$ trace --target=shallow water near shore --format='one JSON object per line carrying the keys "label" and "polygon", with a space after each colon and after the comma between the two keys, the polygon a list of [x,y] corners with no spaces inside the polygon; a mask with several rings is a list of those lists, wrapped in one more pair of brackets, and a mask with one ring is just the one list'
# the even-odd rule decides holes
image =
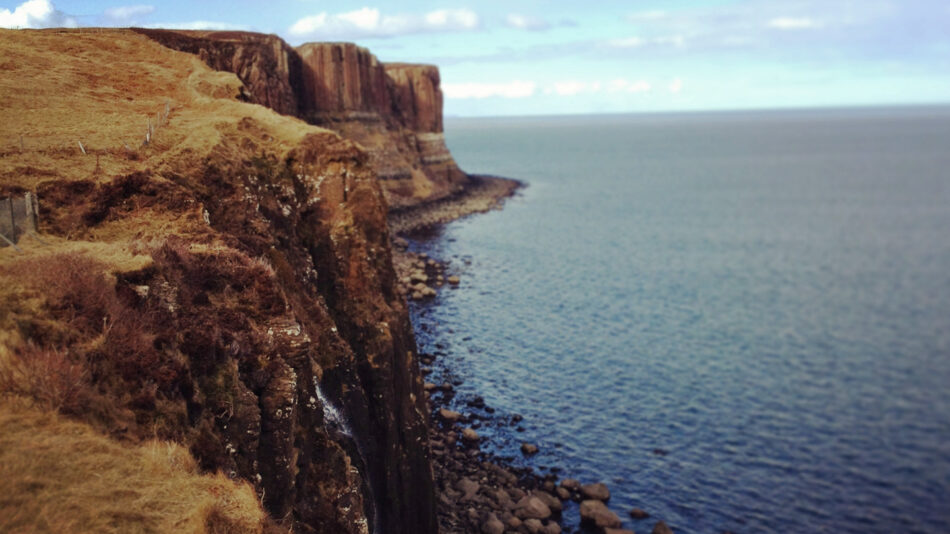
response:
{"label": "shallow water near shore", "polygon": [[[635,505],[668,522],[676,532],[950,532],[950,315],[950,108],[893,109],[512,119],[449,119],[445,137],[461,167],[471,172],[510,176],[530,184],[500,211],[460,220],[413,248],[450,261],[449,272],[462,278],[459,290],[443,289],[434,301],[411,305],[421,351],[435,354],[459,384],[456,405],[478,394],[496,411],[497,423],[478,430],[493,439],[487,449],[526,465],[563,467],[561,475],[608,483],[613,493],[610,505],[635,531],[649,531],[654,521],[634,522],[625,513]],[[542,452],[527,460],[516,450],[523,440],[538,444]],[[500,424],[514,412],[526,417],[518,425]],[[568,511],[567,532],[576,526],[576,508]]]}

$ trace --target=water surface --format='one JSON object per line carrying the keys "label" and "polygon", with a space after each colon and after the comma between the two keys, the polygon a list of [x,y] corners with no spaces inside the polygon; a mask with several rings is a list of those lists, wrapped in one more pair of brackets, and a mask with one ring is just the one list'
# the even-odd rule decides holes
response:
{"label": "water surface", "polygon": [[[946,108],[895,109],[509,119],[458,119],[446,121],[447,141],[460,166],[468,171],[514,177],[530,184],[501,211],[452,223],[436,238],[418,247],[452,262],[451,270],[462,277],[461,289],[442,291],[434,303],[414,306],[414,320],[423,350],[440,353],[462,383],[458,403],[478,393],[501,414],[523,413],[522,428],[482,429],[496,438],[495,452],[538,466],[562,466],[566,476],[608,482],[614,495],[609,504],[639,533],[653,526],[629,520],[624,512],[636,505],[667,521],[679,533],[950,532],[950,150],[950,111]],[[543,452],[529,460],[520,460],[520,440],[537,442]]]}

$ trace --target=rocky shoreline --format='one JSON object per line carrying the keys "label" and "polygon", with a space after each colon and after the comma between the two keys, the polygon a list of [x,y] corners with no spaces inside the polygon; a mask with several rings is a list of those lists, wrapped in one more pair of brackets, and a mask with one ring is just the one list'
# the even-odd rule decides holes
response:
{"label": "rocky shoreline", "polygon": [[[511,461],[480,449],[486,439],[477,432],[485,424],[516,426],[523,419],[517,414],[498,414],[479,397],[467,400],[465,413],[450,409],[458,384],[448,381],[438,384],[427,379],[424,387],[430,415],[429,445],[437,495],[437,512],[440,532],[499,534],[507,533],[550,534],[592,532],[611,534],[633,534],[631,530],[622,529],[621,518],[606,506],[611,494],[604,483],[585,484],[570,478],[558,479],[559,468],[551,468],[547,475],[530,468],[516,467]],[[457,276],[448,275],[449,262],[410,251],[410,241],[425,231],[469,215],[500,208],[505,200],[525,185],[515,180],[486,176],[471,176],[472,184],[456,194],[438,201],[392,211],[389,220],[399,290],[409,299],[419,301],[427,300],[446,287],[457,288],[460,281]],[[436,368],[444,368],[440,352],[420,354],[419,359],[423,376],[432,377]],[[570,501],[579,503],[580,525],[568,525],[561,514]],[[672,530],[660,520],[652,526],[652,534],[671,534]],[[536,445],[526,442],[521,447],[522,454],[529,456],[539,452]],[[631,519],[641,521],[650,517],[642,509],[629,510]]]}

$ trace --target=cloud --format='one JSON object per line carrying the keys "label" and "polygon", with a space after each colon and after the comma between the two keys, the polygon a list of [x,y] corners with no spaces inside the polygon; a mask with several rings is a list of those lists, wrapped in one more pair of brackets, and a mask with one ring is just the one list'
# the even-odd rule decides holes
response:
{"label": "cloud", "polygon": [[407,14],[385,15],[375,8],[364,7],[358,10],[337,14],[321,13],[299,19],[287,30],[291,36],[299,38],[330,39],[380,38],[422,33],[426,33],[477,30],[481,24],[479,16],[473,11],[466,9],[441,9],[422,14]]}
{"label": "cloud", "polygon": [[131,5],[129,6],[123,6],[106,9],[104,12],[104,16],[112,21],[117,22],[129,21],[138,17],[148,15],[155,11],[155,7],[151,5]]}
{"label": "cloud", "polygon": [[813,29],[822,27],[822,23],[813,19],[805,17],[777,17],[768,21],[767,26],[771,28],[786,30]]}
{"label": "cloud", "polygon": [[628,14],[626,19],[632,22],[653,21],[663,19],[667,17],[668,13],[662,10],[650,10]]}
{"label": "cloud", "polygon": [[643,93],[651,91],[653,85],[644,80],[637,80],[631,81],[624,79],[616,79],[607,83],[603,83],[599,81],[585,81],[571,80],[556,82],[545,88],[542,93],[549,95],[568,96],[574,96],[582,94],[592,94],[605,92],[613,94],[624,93]]}
{"label": "cloud", "polygon": [[522,81],[512,81],[504,83],[474,83],[442,84],[443,94],[449,99],[482,99],[496,97],[512,99],[529,97],[534,95],[537,87],[534,82]]}
{"label": "cloud", "polygon": [[616,48],[636,48],[640,47],[645,43],[644,39],[637,37],[629,37],[627,38],[613,39],[607,42],[609,45]]}
{"label": "cloud", "polygon": [[11,11],[7,9],[0,9],[0,27],[7,28],[37,28],[60,27],[74,27],[78,25],[75,19],[56,9],[50,0],[28,0]]}
{"label": "cloud", "polygon": [[599,92],[603,86],[598,82],[587,82],[571,80],[554,83],[552,87],[546,88],[544,92],[547,94],[556,94],[560,96],[572,96],[583,93],[592,93]]}
{"label": "cloud", "polygon": [[638,48],[650,45],[657,46],[670,46],[678,48],[686,47],[686,38],[682,35],[663,35],[650,38],[644,38],[636,36],[609,40],[607,43],[611,48]]}
{"label": "cloud", "polygon": [[613,93],[639,93],[648,92],[652,89],[652,85],[648,82],[644,80],[628,81],[624,79],[616,79],[607,84],[607,91]]}
{"label": "cloud", "polygon": [[683,88],[683,81],[679,78],[675,78],[669,83],[668,88],[669,92],[676,94],[681,92]]}
{"label": "cloud", "polygon": [[549,29],[552,26],[542,18],[514,13],[509,13],[506,18],[506,25],[512,28],[533,31],[537,31]]}
{"label": "cloud", "polygon": [[155,23],[144,26],[150,28],[185,30],[206,30],[229,31],[246,31],[250,29],[248,26],[234,24],[230,23],[214,21],[195,21],[164,23]]}

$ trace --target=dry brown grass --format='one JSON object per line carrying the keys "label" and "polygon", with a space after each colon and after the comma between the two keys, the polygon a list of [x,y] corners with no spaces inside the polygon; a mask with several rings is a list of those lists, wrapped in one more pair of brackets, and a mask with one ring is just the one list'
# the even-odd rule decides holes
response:
{"label": "dry brown grass", "polygon": [[265,516],[252,489],[247,483],[237,483],[220,474],[199,475],[195,461],[186,450],[175,444],[155,441],[136,446],[121,444],[95,433],[90,427],[34,407],[20,399],[0,400],[0,479],[4,482],[0,496],[0,533],[29,533],[260,533]]}

